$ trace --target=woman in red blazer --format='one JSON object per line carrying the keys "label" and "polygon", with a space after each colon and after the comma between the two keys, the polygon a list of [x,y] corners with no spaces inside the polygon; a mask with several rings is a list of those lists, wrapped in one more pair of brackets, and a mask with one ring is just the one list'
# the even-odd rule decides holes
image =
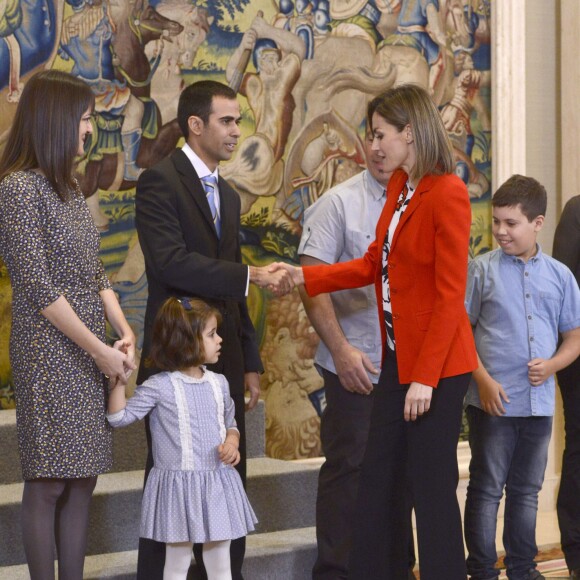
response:
{"label": "woman in red blazer", "polygon": [[361,473],[355,528],[348,577],[357,580],[387,579],[407,579],[409,524],[408,493],[410,489],[417,526],[421,580],[466,580],[461,518],[456,495],[458,473],[456,452],[462,413],[462,405],[471,372],[478,366],[471,328],[464,306],[471,214],[468,192],[463,182],[455,176],[452,149],[438,111],[425,90],[417,86],[403,85],[385,92],[371,103],[374,149],[385,156],[386,171],[396,171],[388,184],[387,200],[376,230],[376,238],[363,258],[344,263],[291,269],[295,284],[304,283],[309,295],[375,284],[384,346],[381,376],[376,389],[368,443]]}

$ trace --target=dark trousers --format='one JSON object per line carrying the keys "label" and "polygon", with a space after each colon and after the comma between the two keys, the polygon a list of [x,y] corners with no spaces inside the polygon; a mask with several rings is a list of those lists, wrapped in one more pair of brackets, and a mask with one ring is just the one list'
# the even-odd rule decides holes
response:
{"label": "dark trousers", "polygon": [[321,440],[325,461],[321,468],[319,476],[316,509],[316,531],[318,552],[313,571],[313,578],[317,580],[336,580],[340,578],[346,578],[359,476],[369,429],[373,397],[349,392],[342,385],[337,375],[323,369],[326,404],[321,423]]}
{"label": "dark trousers", "polygon": [[[137,580],[162,580],[165,561],[165,544],[144,538],[139,538],[139,543],[137,573]],[[239,448],[241,459],[236,468],[240,474],[244,487],[246,483],[246,449],[245,426],[245,402],[244,395],[235,395],[231,395],[235,405],[235,417],[240,435],[240,443]],[[243,580],[242,571],[242,566],[245,553],[245,537],[232,540],[230,550],[232,580]],[[197,565],[195,574],[191,578],[206,580],[207,576],[202,559],[202,546],[195,543],[193,551]],[[148,449],[149,450],[145,472],[145,483],[153,464],[151,448],[151,436],[148,417],[146,417],[145,424]]]}
{"label": "dark trousers", "polygon": [[406,580],[408,576],[408,546],[412,531],[406,499],[410,489],[416,518],[419,554],[419,567],[422,580],[466,580],[466,575],[461,518],[456,492],[458,480],[457,449],[462,413],[463,400],[469,383],[470,374],[441,379],[433,394],[430,411],[413,422],[405,422],[403,416],[405,398],[408,386],[399,384],[395,355],[388,353],[375,393],[369,435],[360,478],[353,540],[348,577],[352,580]]}
{"label": "dark trousers", "polygon": [[568,568],[572,570],[580,569],[580,357],[574,363],[557,374],[558,380],[563,401],[565,422],[565,444],[559,492],[557,500],[557,511],[560,530],[562,547]]}
{"label": "dark trousers", "polygon": [[[367,441],[373,404],[373,395],[363,395],[349,392],[342,385],[338,376],[322,368],[322,374],[324,381],[326,404],[321,423],[321,440],[325,461],[321,468],[319,476],[316,510],[316,531],[318,552],[312,575],[314,580],[335,580],[347,578],[348,565],[357,495],[359,476]],[[412,568],[415,563],[413,538],[411,534],[409,548],[409,567]],[[407,516],[411,519],[411,505]]]}

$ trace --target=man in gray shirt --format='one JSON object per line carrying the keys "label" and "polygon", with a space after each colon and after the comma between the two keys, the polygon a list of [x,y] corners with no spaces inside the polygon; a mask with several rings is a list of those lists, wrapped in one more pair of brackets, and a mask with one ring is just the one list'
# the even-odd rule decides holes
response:
{"label": "man in gray shirt", "polygon": [[[315,361],[324,379],[326,406],[322,417],[321,438],[325,461],[320,471],[316,512],[318,555],[313,571],[314,580],[346,578],[360,469],[366,444],[372,406],[372,389],[378,381],[382,350],[377,304],[374,286],[309,297],[300,286],[303,304],[312,324],[321,339]],[[385,189],[391,174],[385,172],[382,152],[372,150],[373,135],[368,131],[365,141],[367,169],[327,192],[305,212],[303,232],[298,251],[303,265],[341,262],[361,257],[375,237],[375,227],[386,200]]]}

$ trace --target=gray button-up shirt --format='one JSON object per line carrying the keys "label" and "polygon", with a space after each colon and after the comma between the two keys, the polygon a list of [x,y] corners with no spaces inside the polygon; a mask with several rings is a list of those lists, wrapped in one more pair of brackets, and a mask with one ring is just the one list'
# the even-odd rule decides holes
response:
{"label": "gray button-up shirt", "polygon": [[[305,211],[303,232],[298,251],[299,255],[307,255],[328,263],[343,262],[362,257],[370,244],[374,241],[376,224],[385,203],[384,187],[365,170],[327,192]],[[367,354],[375,367],[380,369],[382,346],[375,290],[373,284],[363,288],[333,292],[331,298],[337,318],[348,342],[354,347]],[[337,373],[331,354],[322,340],[315,357],[315,362],[324,369]],[[378,383],[378,376],[369,373],[370,380],[374,383]]]}

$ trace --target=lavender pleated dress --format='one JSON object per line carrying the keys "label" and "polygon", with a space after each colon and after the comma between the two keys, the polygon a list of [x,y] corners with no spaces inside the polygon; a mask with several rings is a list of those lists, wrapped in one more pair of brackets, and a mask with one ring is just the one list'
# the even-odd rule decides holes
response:
{"label": "lavender pleated dress", "polygon": [[106,416],[113,427],[124,426],[142,418],[149,412],[154,464],[145,486],[142,507],[140,536],[165,543],[186,542],[201,543],[239,538],[254,530],[257,520],[243,487],[241,479],[235,468],[225,465],[220,461],[217,448],[225,439],[227,429],[235,427],[234,406],[225,377],[204,369],[204,376],[199,380],[179,372],[162,372],[151,377],[136,389],[135,394],[128,401],[125,410]]}

